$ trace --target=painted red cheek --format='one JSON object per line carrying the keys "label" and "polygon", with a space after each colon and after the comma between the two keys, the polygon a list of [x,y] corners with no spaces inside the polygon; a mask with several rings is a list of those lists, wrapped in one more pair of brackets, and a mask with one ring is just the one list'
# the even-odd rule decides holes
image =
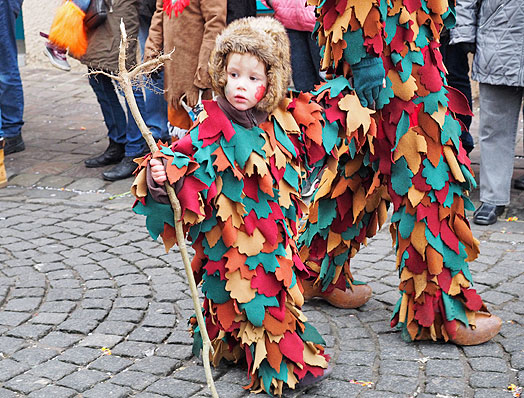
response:
{"label": "painted red cheek", "polygon": [[260,101],[263,97],[265,93],[266,89],[263,85],[259,85],[261,86],[258,86],[255,94],[255,99],[258,101]]}

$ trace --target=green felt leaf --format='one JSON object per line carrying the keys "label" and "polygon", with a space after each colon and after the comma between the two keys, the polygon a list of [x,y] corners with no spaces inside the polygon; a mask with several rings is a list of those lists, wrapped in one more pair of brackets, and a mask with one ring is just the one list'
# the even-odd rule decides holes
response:
{"label": "green felt leaf", "polygon": [[461,132],[461,128],[459,122],[453,118],[449,113],[445,118],[444,124],[441,133],[441,143],[446,144],[450,138],[458,153]]}
{"label": "green felt leaf", "polygon": [[195,177],[199,179],[208,186],[209,186],[215,181],[216,177],[216,173],[213,166],[212,157],[211,153],[217,148],[217,144],[214,143],[212,144],[200,149],[197,149],[194,154],[194,158],[196,162],[201,166],[195,170],[193,174]]}
{"label": "green felt leaf", "polygon": [[264,218],[268,218],[268,217],[272,210],[268,202],[274,200],[270,196],[264,193],[259,190],[258,194],[259,196],[259,200],[258,202],[248,197],[243,198],[242,201],[246,209],[246,214],[248,214],[253,210],[256,214],[258,219]]}
{"label": "green felt leaf", "polygon": [[325,291],[333,281],[335,274],[336,269],[336,265],[332,263],[330,257],[326,255],[323,259],[321,265],[321,269],[319,275],[320,280],[321,278],[322,286],[322,291]]}
{"label": "green felt leaf", "polygon": [[328,228],[336,216],[336,200],[323,200],[319,201],[318,212],[318,228],[321,229]]}
{"label": "green felt leaf", "polygon": [[395,151],[402,136],[406,134],[408,130],[410,125],[409,114],[405,111],[403,111],[400,119],[397,126],[396,133],[395,145],[394,146],[391,150],[391,152]]}
{"label": "green felt leaf", "polygon": [[343,54],[344,60],[350,64],[350,65],[354,65],[358,63],[367,56],[364,45],[364,39],[362,29],[357,30],[353,32],[349,30],[343,34],[343,38],[347,44],[347,47],[343,50]]}
{"label": "green felt leaf", "polygon": [[449,184],[449,189],[447,194],[445,202],[443,204],[444,207],[446,207],[450,208],[453,203],[455,199],[455,195],[460,197],[463,196],[463,191],[462,189],[459,185],[452,183]]}
{"label": "green felt leaf", "polygon": [[465,246],[459,242],[459,255],[453,250],[443,243],[442,248],[443,262],[445,267],[456,273],[462,271],[468,267],[466,262],[467,254],[465,250]]}
{"label": "green felt leaf", "polygon": [[469,324],[466,313],[465,314],[464,306],[459,300],[455,299],[447,294],[442,290],[442,295],[444,307],[446,314],[446,319],[449,321],[456,319],[460,321],[465,325],[468,326]]}
{"label": "green felt leaf", "polygon": [[442,255],[444,255],[444,246],[445,246],[442,240],[439,235],[434,236],[431,231],[430,228],[425,228],[425,235],[426,239],[431,246],[438,252]]}
{"label": "green felt leaf", "polygon": [[286,163],[286,167],[283,178],[289,184],[297,191],[299,190],[299,176],[297,171],[288,163],[287,165]]}
{"label": "green felt leaf", "polygon": [[261,252],[255,256],[249,256],[246,260],[246,264],[250,270],[255,270],[261,263],[266,273],[275,273],[276,269],[280,267],[277,256],[280,255],[280,256],[285,255],[285,252],[279,254],[275,252],[269,253],[265,253]]}
{"label": "green felt leaf", "polygon": [[231,299],[229,292],[226,289],[226,280],[221,280],[217,270],[213,275],[209,275],[205,270],[203,274],[202,291],[206,297],[216,303],[221,304],[225,303]]}
{"label": "green felt leaf", "polygon": [[326,152],[329,153],[333,150],[339,139],[338,136],[338,124],[335,120],[333,123],[328,123],[326,119],[326,123],[323,128],[322,133],[322,144]]}
{"label": "green felt leaf", "polygon": [[325,84],[318,90],[312,91],[312,95],[317,95],[323,92],[323,91],[330,90],[330,98],[337,97],[344,89],[353,90],[353,88],[350,84],[348,80],[343,76],[339,76],[333,79],[327,79]]}
{"label": "green felt leaf", "polygon": [[392,97],[393,98],[394,97],[394,93],[392,87],[392,83],[390,79],[386,76],[385,80],[386,82],[386,87],[381,90],[380,90],[378,99],[377,99],[376,103],[377,109],[382,109],[384,105],[389,104]]}
{"label": "green felt leaf", "polygon": [[197,325],[194,329],[192,352],[195,357],[199,357],[200,353],[203,348],[203,342],[199,327]]}
{"label": "green felt leaf", "polygon": [[207,238],[203,237],[205,238],[202,240],[202,244],[204,251],[205,254],[210,260],[215,261],[220,261],[228,250],[229,248],[225,246],[223,240],[220,238],[216,244],[211,248],[208,243]]}
{"label": "green felt leaf", "polygon": [[470,200],[468,196],[463,196],[465,210],[474,211],[475,209],[475,207],[471,200]]}
{"label": "green felt leaf", "polygon": [[255,293],[255,298],[247,303],[239,303],[240,309],[245,310],[248,319],[254,326],[258,327],[262,326],[265,315],[265,307],[279,307],[279,303],[276,297],[267,297],[263,294]]}
{"label": "green felt leaf", "polygon": [[232,201],[241,203],[242,201],[241,193],[242,193],[244,187],[244,183],[242,180],[238,180],[234,175],[231,169],[226,169],[221,173],[222,181],[223,181],[222,192],[225,196],[232,200]]}
{"label": "green felt leaf", "polygon": [[348,240],[353,239],[360,234],[361,229],[363,225],[363,222],[359,222],[358,224],[354,224],[343,232],[341,235],[343,239]]}
{"label": "green felt leaf", "polygon": [[237,124],[233,123],[235,133],[229,142],[226,141],[225,137],[221,137],[220,143],[229,160],[231,157],[243,168],[251,153],[254,151],[265,157],[265,152],[261,151],[265,141],[262,136],[263,130],[258,127],[254,127],[250,129],[245,128]]}
{"label": "green felt leaf", "polygon": [[304,322],[304,332],[302,332],[297,327],[297,332],[301,338],[304,342],[312,342],[316,344],[324,345],[325,347],[326,343],[315,327],[310,324],[308,321]]}
{"label": "green felt leaf", "polygon": [[136,214],[145,215],[146,217],[146,226],[152,238],[156,240],[160,234],[164,231],[164,222],[174,227],[174,214],[171,205],[158,203],[153,199],[149,193],[148,193],[145,199],[145,206],[139,201],[137,201],[133,209]]}
{"label": "green felt leaf", "polygon": [[[391,16],[387,16],[386,20],[385,29],[386,36],[385,37],[385,42],[387,45],[391,44],[397,29],[397,27],[399,24],[399,14],[398,14]],[[350,49],[349,45],[348,46]]]}
{"label": "green felt leaf", "polygon": [[402,238],[406,239],[410,236],[412,231],[413,231],[415,225],[416,217],[404,211],[401,215],[400,221],[398,226],[399,230],[399,232]]}
{"label": "green felt leaf", "polygon": [[282,361],[280,365],[280,369],[278,373],[271,367],[265,358],[261,363],[258,372],[259,376],[263,378],[262,379],[265,391],[270,395],[271,395],[270,391],[271,383],[273,379],[283,380],[284,382],[288,382],[287,381],[288,370],[285,361]]}
{"label": "green felt leaf", "polygon": [[429,114],[432,114],[438,111],[438,105],[439,103],[444,106],[447,106],[448,100],[446,96],[447,91],[443,88],[438,92],[430,93],[425,96],[416,98],[412,101],[416,104],[424,103],[424,111]]}
{"label": "green felt leaf", "polygon": [[423,25],[419,27],[419,32],[415,40],[415,44],[418,48],[422,48],[426,47],[429,43],[429,39],[432,35],[430,29],[425,25]]}
{"label": "green felt leaf", "polygon": [[292,142],[288,136],[284,131],[280,125],[275,118],[274,121],[274,127],[275,137],[280,144],[295,157],[297,156],[296,148],[295,147]]}
{"label": "green felt leaf", "polygon": [[426,182],[435,190],[439,191],[445,186],[449,179],[449,167],[445,162],[441,154],[437,167],[434,167],[428,159],[425,159],[423,162],[424,167],[422,171],[422,177],[426,178]]}
{"label": "green felt leaf", "polygon": [[464,189],[469,190],[473,189],[477,187],[477,184],[475,179],[471,172],[465,165],[461,164],[460,163],[460,168],[466,180],[466,185]]}
{"label": "green felt leaf", "polygon": [[393,163],[391,168],[392,170],[391,182],[393,190],[399,195],[406,195],[408,192],[412,184],[411,180],[414,175],[409,168],[407,162],[404,157],[400,157],[395,163]]}

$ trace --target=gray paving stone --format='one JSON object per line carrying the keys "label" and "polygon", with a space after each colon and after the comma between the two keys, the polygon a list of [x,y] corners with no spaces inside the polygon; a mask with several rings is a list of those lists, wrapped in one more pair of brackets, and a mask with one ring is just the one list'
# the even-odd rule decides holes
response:
{"label": "gray paving stone", "polygon": [[66,348],[70,347],[80,340],[83,336],[79,335],[60,332],[52,332],[39,341],[40,344],[47,347]]}
{"label": "gray paving stone", "polygon": [[68,388],[58,386],[50,385],[36,391],[35,391],[28,395],[28,398],[71,398],[78,394],[76,391]]}
{"label": "gray paving stone", "polygon": [[0,398],[18,398],[18,395],[14,392],[0,387]]}
{"label": "gray paving stone", "polygon": [[5,382],[16,376],[20,375],[29,369],[30,367],[29,365],[20,363],[10,359],[3,359],[0,363],[0,382]]}
{"label": "gray paving stone", "polygon": [[469,361],[470,366],[474,371],[487,372],[500,372],[504,373],[508,371],[506,361],[500,358],[484,357],[482,358],[471,358]]}
{"label": "gray paving stone", "polygon": [[172,329],[165,328],[143,327],[139,327],[132,332],[129,336],[129,341],[137,341],[153,343],[157,344],[163,342],[168,336],[171,332]]}
{"label": "gray paving stone", "polygon": [[41,299],[39,298],[20,298],[16,299],[9,300],[9,301],[3,310],[8,311],[23,312],[34,311],[40,305]]}
{"label": "gray paving stone", "polygon": [[138,326],[135,323],[127,322],[109,321],[101,322],[95,330],[94,333],[105,334],[111,333],[120,336],[126,336],[133,330]]}
{"label": "gray paving stone", "polygon": [[113,355],[104,355],[100,357],[89,365],[90,369],[98,370],[103,372],[116,374],[127,368],[133,364],[133,361],[111,354]]}
{"label": "gray paving stone", "polygon": [[465,373],[463,367],[460,362],[449,360],[432,359],[426,362],[426,375],[431,378],[435,376],[446,377],[450,376],[455,377],[463,377]]}
{"label": "gray paving stone", "polygon": [[114,308],[120,308],[133,309],[144,310],[148,308],[149,302],[146,298],[138,297],[125,297],[119,298],[115,300],[114,304]]}
{"label": "gray paving stone", "polygon": [[58,353],[56,350],[37,347],[28,347],[16,352],[10,357],[22,363],[29,365],[34,366],[47,361],[58,355]]}
{"label": "gray paving stone", "polygon": [[22,347],[28,344],[22,339],[12,337],[0,336],[0,354],[8,355],[13,353],[17,351]]}
{"label": "gray paving stone", "polygon": [[142,372],[152,374],[159,376],[166,376],[173,372],[177,368],[179,368],[183,363],[179,360],[165,357],[151,356],[139,360],[129,368],[129,370]]}
{"label": "gray paving stone", "polygon": [[445,377],[429,377],[426,382],[425,393],[456,396],[460,397],[464,396],[465,389],[466,387],[464,379],[449,377],[449,375]]}
{"label": "gray paving stone", "polygon": [[58,381],[58,385],[77,390],[77,391],[82,392],[87,390],[91,388],[101,382],[105,380],[109,377],[106,373],[100,372],[95,370],[81,369],[76,372],[69,375],[65,377]]}
{"label": "gray paving stone", "polygon": [[29,372],[32,374],[55,381],[56,381],[76,371],[78,367],[72,364],[59,361],[55,359],[44,363],[30,369]]}
{"label": "gray paving stone", "polygon": [[52,326],[44,325],[37,325],[25,324],[10,330],[7,334],[9,336],[17,337],[26,339],[37,340],[43,337],[48,334],[48,333],[52,328]]}
{"label": "gray paving stone", "polygon": [[156,354],[159,356],[163,356],[176,359],[183,360],[187,360],[193,356],[190,346],[184,345],[167,344],[163,344],[156,349]]}
{"label": "gray paving stone", "polygon": [[104,383],[98,385],[91,389],[83,393],[83,398],[104,398],[108,397],[117,398],[125,398],[129,396],[131,389],[124,387],[119,386],[111,383]]}
{"label": "gray paving stone", "polygon": [[508,385],[510,380],[509,375],[505,373],[485,372],[476,372],[471,375],[470,383],[473,388],[504,388]]}
{"label": "gray paving stone", "polygon": [[81,366],[85,366],[90,363],[103,354],[103,351],[85,347],[73,347],[63,352],[57,359],[61,361],[70,363]]}
{"label": "gray paving stone", "polygon": [[57,313],[45,312],[41,312],[31,319],[31,322],[35,324],[53,325],[57,325],[63,322],[70,316],[66,313]]}
{"label": "gray paving stone", "polygon": [[12,378],[4,383],[4,386],[12,390],[26,395],[32,392],[40,389],[46,386],[50,381],[30,374],[22,374]]}
{"label": "gray paving stone", "polygon": [[85,338],[79,342],[79,346],[83,346],[97,348],[103,348],[101,347],[111,348],[115,345],[119,343],[123,338],[122,336],[96,333],[92,333]]}
{"label": "gray paving stone", "polygon": [[128,370],[119,373],[112,378],[111,382],[118,385],[125,386],[129,387],[135,390],[141,391],[159,379],[158,377],[151,374],[132,371]]}
{"label": "gray paving stone", "polygon": [[153,355],[154,354],[155,346],[154,344],[142,342],[124,341],[113,348],[112,352],[116,355],[120,355],[125,357],[140,358]]}
{"label": "gray paving stone", "polygon": [[90,320],[84,319],[79,318],[77,319],[70,319],[63,322],[58,326],[58,330],[69,333],[76,333],[87,334],[92,331],[97,327],[98,323],[96,320],[88,319]]}
{"label": "gray paving stone", "polygon": [[137,323],[141,321],[144,317],[144,313],[142,310],[138,310],[125,308],[113,308],[109,313],[106,320],[113,321],[121,321]]}
{"label": "gray paving stone", "polygon": [[186,381],[168,378],[162,378],[147,388],[146,392],[150,392],[155,393],[166,396],[170,398],[185,398],[195,393],[203,388],[203,386],[198,384]]}
{"label": "gray paving stone", "polygon": [[146,327],[165,327],[170,328],[174,327],[177,319],[175,315],[167,314],[152,314],[146,316],[141,324]]}
{"label": "gray paving stone", "polygon": [[31,314],[26,313],[22,312],[15,312],[1,311],[0,314],[0,325],[9,326],[13,327],[21,324],[31,318]]}
{"label": "gray paving stone", "polygon": [[72,311],[76,307],[77,303],[70,301],[47,301],[43,303],[39,310],[40,313],[67,313]]}

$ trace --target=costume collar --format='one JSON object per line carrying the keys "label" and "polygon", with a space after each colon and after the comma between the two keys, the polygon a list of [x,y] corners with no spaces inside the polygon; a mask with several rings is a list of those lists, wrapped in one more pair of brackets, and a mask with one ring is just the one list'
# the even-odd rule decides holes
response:
{"label": "costume collar", "polygon": [[222,97],[218,97],[217,102],[218,106],[231,121],[244,127],[249,129],[255,126],[257,126],[261,123],[266,120],[268,115],[267,112],[260,111],[253,108],[243,111],[238,110],[231,105],[226,99]]}

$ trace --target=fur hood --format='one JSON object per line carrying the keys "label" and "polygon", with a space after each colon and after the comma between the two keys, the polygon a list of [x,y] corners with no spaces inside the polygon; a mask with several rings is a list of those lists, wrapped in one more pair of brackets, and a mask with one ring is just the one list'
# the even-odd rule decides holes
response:
{"label": "fur hood", "polygon": [[226,27],[222,33],[217,37],[215,47],[211,54],[209,65],[209,73],[211,77],[213,88],[220,96],[225,97],[224,89],[227,81],[226,66],[227,55],[232,52],[243,53],[250,53],[256,56],[265,63],[268,80],[268,85],[265,96],[254,108],[269,113],[274,110],[285,96],[291,79],[290,50],[289,40],[285,29],[282,24],[272,17],[249,17],[236,20]]}

